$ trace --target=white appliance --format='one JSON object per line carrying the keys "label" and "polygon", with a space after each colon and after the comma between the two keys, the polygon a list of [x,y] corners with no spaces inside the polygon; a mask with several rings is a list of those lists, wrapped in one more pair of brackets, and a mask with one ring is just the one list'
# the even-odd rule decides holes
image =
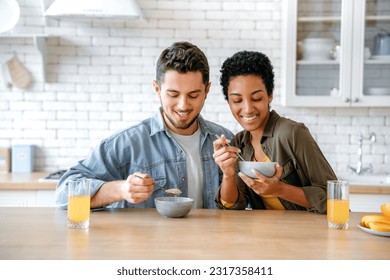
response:
{"label": "white appliance", "polygon": [[[75,17],[79,18],[86,17],[111,18],[138,19],[143,17],[142,12],[136,0],[114,0],[110,1],[106,0],[55,0],[44,12],[44,16],[61,17]],[[46,0],[43,0],[44,7],[46,7]]]}
{"label": "white appliance", "polygon": [[0,0],[0,33],[6,32],[13,28],[17,23],[19,19],[20,15],[20,8],[18,3],[14,0]]}

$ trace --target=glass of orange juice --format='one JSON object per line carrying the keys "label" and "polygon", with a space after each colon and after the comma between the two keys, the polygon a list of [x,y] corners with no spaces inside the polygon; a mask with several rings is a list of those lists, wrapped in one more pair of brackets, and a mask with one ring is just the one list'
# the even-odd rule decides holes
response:
{"label": "glass of orange juice", "polygon": [[92,180],[90,179],[79,179],[75,180],[70,180],[67,182],[69,191],[68,196],[68,208],[67,212],[68,220],[68,227],[78,229],[85,229],[89,228],[90,210],[90,191]]}
{"label": "glass of orange juice", "polygon": [[333,229],[348,229],[349,217],[349,182],[340,180],[328,180],[327,183],[327,214],[328,228]]}

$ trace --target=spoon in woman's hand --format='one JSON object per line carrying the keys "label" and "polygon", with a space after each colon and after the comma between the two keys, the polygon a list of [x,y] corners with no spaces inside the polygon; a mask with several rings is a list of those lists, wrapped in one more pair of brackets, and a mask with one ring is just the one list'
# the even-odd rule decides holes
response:
{"label": "spoon in woman's hand", "polygon": [[[245,159],[239,154],[241,153],[236,153],[239,158],[241,161],[245,161]],[[217,134],[215,134],[215,137],[219,139],[222,139],[220,138],[222,137]],[[226,143],[227,146],[232,146],[228,143]]]}

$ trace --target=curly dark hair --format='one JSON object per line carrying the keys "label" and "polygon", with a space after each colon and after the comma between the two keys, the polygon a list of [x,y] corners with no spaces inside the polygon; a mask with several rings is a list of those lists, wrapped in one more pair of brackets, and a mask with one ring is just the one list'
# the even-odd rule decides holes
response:
{"label": "curly dark hair", "polygon": [[160,55],[157,61],[156,70],[156,80],[159,85],[163,82],[165,77],[165,73],[170,70],[176,71],[180,73],[194,72],[199,71],[202,73],[203,82],[206,86],[208,84],[210,79],[209,74],[209,66],[207,58],[203,52],[196,46],[188,42],[175,42],[169,47],[164,50]]}
{"label": "curly dark hair", "polygon": [[221,72],[220,83],[222,87],[224,96],[227,101],[228,99],[228,88],[231,78],[242,75],[254,75],[260,77],[263,81],[267,90],[267,95],[272,95],[274,88],[274,74],[273,67],[268,57],[264,54],[260,52],[252,51],[241,51],[236,53],[231,57],[225,60],[222,65],[220,72]]}

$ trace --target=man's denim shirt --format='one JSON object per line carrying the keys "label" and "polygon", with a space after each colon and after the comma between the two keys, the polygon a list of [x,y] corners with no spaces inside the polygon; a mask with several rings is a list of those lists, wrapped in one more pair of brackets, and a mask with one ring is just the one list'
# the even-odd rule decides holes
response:
{"label": "man's denim shirt", "polygon": [[[85,177],[93,179],[91,193],[92,197],[105,182],[120,180],[124,180],[131,174],[135,172],[147,173],[155,180],[154,193],[145,201],[136,205],[124,200],[105,206],[115,208],[147,208],[155,207],[154,198],[163,196],[163,189],[178,188],[183,192],[182,196],[188,196],[188,184],[190,188],[192,183],[187,181],[185,153],[166,128],[162,116],[161,109],[156,114],[136,125],[121,131],[102,141],[87,159],[78,162],[78,164],[68,170],[60,180],[56,189],[55,196],[57,205],[62,208],[67,208],[67,180]],[[214,134],[225,134],[228,139],[232,139],[233,135],[229,130],[217,124],[205,120],[199,115],[199,123],[201,131],[201,158],[204,178],[203,193],[204,208],[217,208],[214,199],[215,193],[221,183],[222,172],[216,164],[213,157],[213,142],[216,138]]]}

